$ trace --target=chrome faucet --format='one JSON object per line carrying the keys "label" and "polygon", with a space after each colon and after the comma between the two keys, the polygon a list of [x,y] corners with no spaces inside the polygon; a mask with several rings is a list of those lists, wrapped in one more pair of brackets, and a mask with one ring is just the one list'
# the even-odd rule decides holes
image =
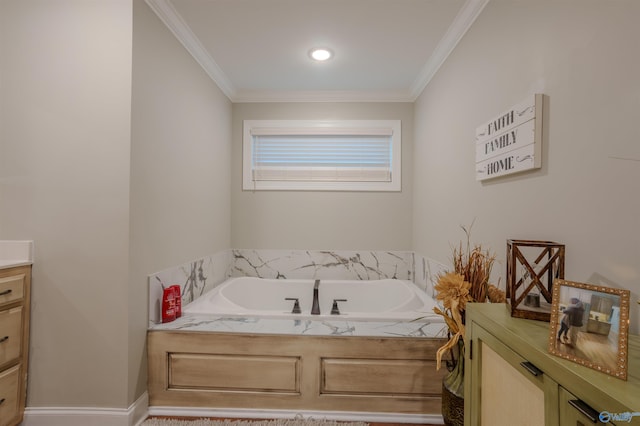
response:
{"label": "chrome faucet", "polygon": [[319,290],[320,280],[316,279],[314,284],[313,295],[313,300],[311,312],[312,315],[319,315],[320,313],[319,300]]}

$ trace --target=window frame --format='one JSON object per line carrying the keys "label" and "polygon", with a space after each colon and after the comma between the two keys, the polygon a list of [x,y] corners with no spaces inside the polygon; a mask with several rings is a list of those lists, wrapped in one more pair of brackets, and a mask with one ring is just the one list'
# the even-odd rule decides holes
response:
{"label": "window frame", "polygon": [[[402,163],[401,148],[402,143],[401,128],[401,120],[243,120],[243,191],[293,190],[330,191],[366,191],[401,192]],[[300,133],[309,131],[308,135],[317,135],[329,132],[344,130],[346,135],[361,132],[365,134],[378,132],[382,129],[391,129],[391,180],[387,182],[375,181],[337,181],[253,180],[253,154],[254,138],[252,134],[252,129],[268,129],[275,132],[280,128],[286,134],[293,131]]]}

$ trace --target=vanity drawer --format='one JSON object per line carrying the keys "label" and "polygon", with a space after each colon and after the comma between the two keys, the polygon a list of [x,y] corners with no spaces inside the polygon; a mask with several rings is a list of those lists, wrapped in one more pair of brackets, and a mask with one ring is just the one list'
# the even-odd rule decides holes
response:
{"label": "vanity drawer", "polygon": [[22,324],[22,307],[18,307],[7,310],[0,311],[0,366],[5,364],[18,358],[21,354]]}
{"label": "vanity drawer", "polygon": [[24,296],[24,290],[26,274],[18,274],[6,277],[0,277],[0,305],[22,300]]}
{"label": "vanity drawer", "polygon": [[18,420],[18,413],[19,390],[20,364],[7,370],[0,372],[0,426],[11,424]]}

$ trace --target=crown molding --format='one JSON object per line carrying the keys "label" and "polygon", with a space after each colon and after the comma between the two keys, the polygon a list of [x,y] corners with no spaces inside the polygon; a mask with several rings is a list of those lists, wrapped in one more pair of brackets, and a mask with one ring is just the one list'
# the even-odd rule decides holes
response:
{"label": "crown molding", "polygon": [[408,90],[375,91],[257,91],[249,90],[245,91],[237,90],[226,75],[207,51],[199,40],[172,5],[170,0],[144,0],[148,5],[231,101],[237,103],[260,102],[414,102],[425,88],[490,0],[467,0],[461,8],[443,37],[438,44],[417,78]]}
{"label": "crown molding", "polygon": [[461,8],[447,31],[434,50],[432,54],[411,87],[410,92],[413,100],[417,99],[435,75],[438,70],[445,61],[485,7],[489,0],[467,0]]}
{"label": "crown molding", "polygon": [[223,71],[209,54],[195,34],[191,30],[173,6],[169,0],[145,0],[148,5],[173,34],[211,78],[228,98],[233,101],[235,95],[236,89]]}

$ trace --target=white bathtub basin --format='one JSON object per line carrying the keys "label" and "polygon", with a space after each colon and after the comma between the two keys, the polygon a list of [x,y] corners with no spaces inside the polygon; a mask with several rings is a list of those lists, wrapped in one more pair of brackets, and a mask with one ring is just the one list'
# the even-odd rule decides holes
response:
{"label": "white bathtub basin", "polygon": [[[314,280],[265,279],[248,277],[239,277],[228,280],[183,308],[184,313],[226,316],[239,316],[310,319],[377,320],[389,320],[408,321],[425,316],[433,317],[433,321],[439,321],[439,317],[433,314],[434,301],[410,281],[389,279],[369,281],[353,280],[320,280],[319,295],[320,315],[311,315]],[[286,298],[298,298],[302,313],[298,314],[291,314],[294,302]],[[334,299],[347,299],[343,302],[338,302],[340,315],[332,315],[331,311]]]}

